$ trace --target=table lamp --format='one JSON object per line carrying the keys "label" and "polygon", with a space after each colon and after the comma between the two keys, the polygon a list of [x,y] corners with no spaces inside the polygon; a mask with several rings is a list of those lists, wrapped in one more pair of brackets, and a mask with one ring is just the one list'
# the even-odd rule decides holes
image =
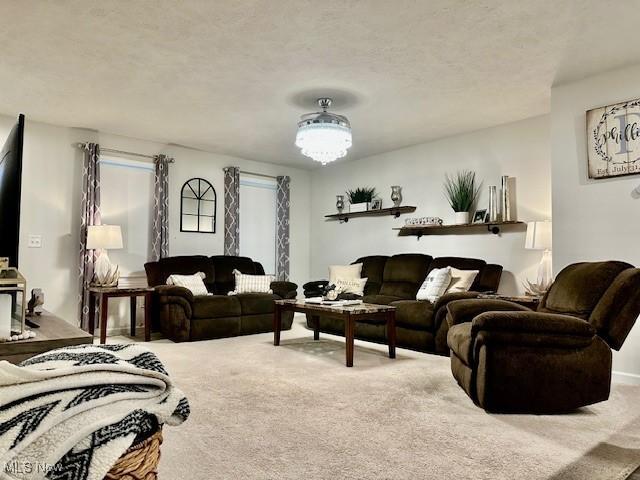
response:
{"label": "table lamp", "polygon": [[87,240],[86,249],[100,250],[98,257],[94,265],[94,273],[93,284],[99,286],[117,286],[119,278],[119,270],[117,265],[111,263],[106,250],[113,249],[123,249],[123,244],[121,227],[116,225],[100,225],[96,226],[89,226],[87,232]]}
{"label": "table lamp", "polygon": [[552,221],[535,221],[527,223],[527,228],[525,246],[526,249],[535,250],[543,250],[543,255],[538,267],[537,278],[537,283],[526,282],[527,293],[534,295],[540,295],[547,291],[553,282],[552,267],[552,256],[551,252],[552,242]]}

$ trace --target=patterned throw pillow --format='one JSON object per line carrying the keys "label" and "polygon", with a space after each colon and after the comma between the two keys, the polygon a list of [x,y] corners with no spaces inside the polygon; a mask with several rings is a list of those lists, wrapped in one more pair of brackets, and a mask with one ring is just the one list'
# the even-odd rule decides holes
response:
{"label": "patterned throw pillow", "polygon": [[243,274],[235,268],[233,271],[235,278],[235,290],[229,293],[229,295],[233,295],[245,293],[273,293],[271,289],[271,284],[276,278],[272,275],[253,275]]}
{"label": "patterned throw pillow", "polygon": [[186,288],[192,292],[194,296],[210,295],[203,281],[206,275],[202,272],[197,272],[196,274],[190,275],[183,275],[173,274],[168,277],[166,281],[166,285],[173,285]]}
{"label": "patterned throw pillow", "polygon": [[357,295],[362,296],[364,295],[364,289],[368,278],[349,279],[337,278],[335,284],[340,293],[348,293]]}
{"label": "patterned throw pillow", "polygon": [[346,280],[353,280],[360,279],[363,265],[362,263],[344,266],[340,265],[333,265],[329,266],[329,283],[335,284],[338,278]]}
{"label": "patterned throw pillow", "polygon": [[455,268],[451,267],[451,274],[452,278],[447,293],[464,292],[469,291],[470,288],[479,272],[479,270],[459,270]]}
{"label": "patterned throw pillow", "polygon": [[447,291],[452,279],[451,267],[445,267],[438,269],[432,269],[418,291],[416,297],[417,300],[426,300],[431,302],[435,302]]}

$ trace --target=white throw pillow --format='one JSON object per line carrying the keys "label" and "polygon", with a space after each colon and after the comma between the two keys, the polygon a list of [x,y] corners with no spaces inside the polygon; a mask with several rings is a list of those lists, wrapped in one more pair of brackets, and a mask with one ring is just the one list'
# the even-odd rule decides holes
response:
{"label": "white throw pillow", "polygon": [[455,268],[451,267],[451,272],[452,278],[451,283],[446,293],[465,292],[469,290],[479,272],[478,270],[459,270]]}
{"label": "white throw pillow", "polygon": [[366,278],[350,279],[336,278],[335,284],[337,288],[340,293],[348,293],[363,296],[366,283],[368,279]]}
{"label": "white throw pillow", "polygon": [[452,279],[451,267],[445,267],[443,268],[431,270],[418,291],[416,297],[417,300],[426,300],[432,302],[436,302],[448,289]]}
{"label": "white throw pillow", "polygon": [[271,289],[271,284],[276,278],[272,275],[253,275],[243,274],[235,268],[233,271],[235,278],[235,290],[229,293],[229,295],[233,295],[245,293],[273,293]]}
{"label": "white throw pillow", "polygon": [[173,285],[186,288],[192,292],[194,296],[210,295],[203,281],[206,275],[202,272],[198,272],[192,275],[185,275],[173,274],[168,277],[166,281],[166,285]]}
{"label": "white throw pillow", "polygon": [[329,266],[329,281],[331,284],[335,284],[338,278],[345,280],[356,280],[361,278],[362,266],[363,266],[362,262],[357,264],[343,266],[339,265],[333,265]]}

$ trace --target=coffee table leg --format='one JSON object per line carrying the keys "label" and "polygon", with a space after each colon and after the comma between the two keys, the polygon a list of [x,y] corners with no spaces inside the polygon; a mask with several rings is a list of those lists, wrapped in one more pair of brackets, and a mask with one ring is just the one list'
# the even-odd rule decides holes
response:
{"label": "coffee table leg", "polygon": [[314,340],[319,340],[319,336],[320,328],[319,330],[320,322],[320,316],[315,316],[313,317],[314,323],[313,321],[314,329]]}
{"label": "coffee table leg", "polygon": [[387,314],[387,334],[388,340],[389,358],[396,358],[395,348],[396,346],[396,338],[395,311],[389,311]]}
{"label": "coffee table leg", "polygon": [[145,342],[150,342],[151,318],[152,298],[152,294],[149,292],[144,295],[144,330]]}
{"label": "coffee table leg", "polygon": [[279,346],[280,342],[281,320],[282,308],[279,304],[275,304],[274,309],[273,327],[274,331],[274,346]]}
{"label": "coffee table leg", "polygon": [[354,337],[355,323],[354,319],[348,312],[345,319],[345,328],[346,350],[346,367],[353,367],[354,347]]}
{"label": "coffee table leg", "polygon": [[100,306],[100,343],[105,345],[106,341],[107,320],[108,316],[108,296],[100,293],[100,300],[99,298]]}
{"label": "coffee table leg", "polygon": [[135,296],[131,296],[130,299],[130,332],[131,336],[135,336],[136,330],[136,315],[137,301],[136,303],[137,297]]}

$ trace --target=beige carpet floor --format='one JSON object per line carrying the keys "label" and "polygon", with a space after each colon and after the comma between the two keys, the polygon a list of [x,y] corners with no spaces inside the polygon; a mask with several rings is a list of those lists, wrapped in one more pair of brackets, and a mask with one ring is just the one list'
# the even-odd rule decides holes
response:
{"label": "beige carpet floor", "polygon": [[625,479],[640,463],[640,386],[614,385],[610,401],[564,416],[490,415],[473,405],[451,377],[448,358],[399,350],[397,360],[387,359],[384,347],[360,342],[356,347],[354,368],[345,368],[343,339],[326,335],[315,343],[298,316],[292,330],[284,333],[282,347],[272,346],[272,334],[267,334],[185,344],[149,343],[191,401],[192,416],[182,427],[166,427],[160,470],[160,480],[263,479],[558,479]]}

